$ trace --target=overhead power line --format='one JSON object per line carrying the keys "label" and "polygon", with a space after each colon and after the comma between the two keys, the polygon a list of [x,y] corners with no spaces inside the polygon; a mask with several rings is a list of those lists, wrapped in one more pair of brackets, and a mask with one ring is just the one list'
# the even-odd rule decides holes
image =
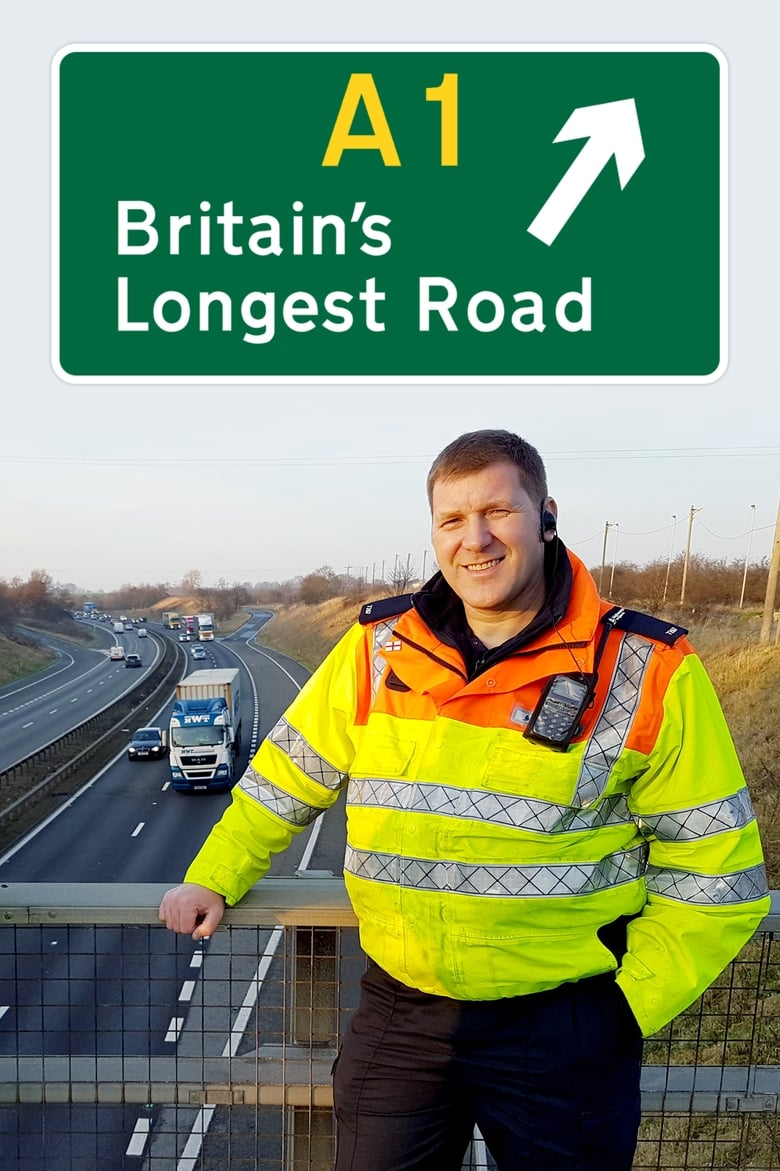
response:
{"label": "overhead power line", "polygon": [[[0,452],[0,463],[49,464],[65,466],[202,467],[356,466],[377,465],[429,464],[435,456],[431,454],[414,455],[370,453],[358,455],[258,457],[215,457],[204,455],[199,457],[169,456],[159,458],[113,455],[109,457],[26,454]],[[683,448],[579,449],[544,452],[545,462],[677,459],[691,458],[708,459],[770,457],[780,455],[780,445],[765,446]]]}

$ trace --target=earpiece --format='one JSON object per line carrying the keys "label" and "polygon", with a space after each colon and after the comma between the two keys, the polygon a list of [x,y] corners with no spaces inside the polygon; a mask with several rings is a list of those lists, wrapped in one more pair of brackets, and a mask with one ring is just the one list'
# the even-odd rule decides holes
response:
{"label": "earpiece", "polygon": [[553,513],[542,505],[540,519],[540,539],[543,540],[546,533],[555,533],[557,529],[557,518]]}

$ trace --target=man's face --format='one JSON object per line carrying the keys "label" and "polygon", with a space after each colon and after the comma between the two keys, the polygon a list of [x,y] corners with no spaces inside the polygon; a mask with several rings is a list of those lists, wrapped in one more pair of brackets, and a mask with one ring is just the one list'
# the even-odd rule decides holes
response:
{"label": "man's face", "polygon": [[[490,621],[514,613],[535,614],[544,600],[544,544],[540,539],[540,505],[532,500],[521,483],[519,469],[510,462],[500,461],[476,472],[435,482],[432,495],[432,540],[438,564],[444,578],[463,602],[469,619]],[[546,504],[555,512],[554,501]]]}

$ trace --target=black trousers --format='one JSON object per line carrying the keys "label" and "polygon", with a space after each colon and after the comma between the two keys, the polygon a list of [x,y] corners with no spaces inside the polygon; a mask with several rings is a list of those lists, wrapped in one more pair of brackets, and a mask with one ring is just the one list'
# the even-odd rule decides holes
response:
{"label": "black trousers", "polygon": [[372,964],[363,978],[361,999],[334,1066],[334,1097],[337,1122],[336,1171],[459,1171],[476,1123],[499,1171],[630,1171],[639,1126],[642,1043],[638,1026],[611,973],[532,995],[486,1002],[460,1002],[411,990]]}

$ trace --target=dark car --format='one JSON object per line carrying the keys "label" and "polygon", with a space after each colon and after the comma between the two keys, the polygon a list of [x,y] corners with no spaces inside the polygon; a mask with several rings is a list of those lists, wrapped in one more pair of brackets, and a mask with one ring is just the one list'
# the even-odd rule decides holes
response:
{"label": "dark car", "polygon": [[134,667],[139,669],[143,665],[140,656],[136,653],[127,653],[125,657],[125,667],[130,668]]}
{"label": "dark car", "polygon": [[158,759],[163,758],[167,751],[167,733],[158,727],[144,727],[134,731],[128,750],[128,756],[129,760]]}

